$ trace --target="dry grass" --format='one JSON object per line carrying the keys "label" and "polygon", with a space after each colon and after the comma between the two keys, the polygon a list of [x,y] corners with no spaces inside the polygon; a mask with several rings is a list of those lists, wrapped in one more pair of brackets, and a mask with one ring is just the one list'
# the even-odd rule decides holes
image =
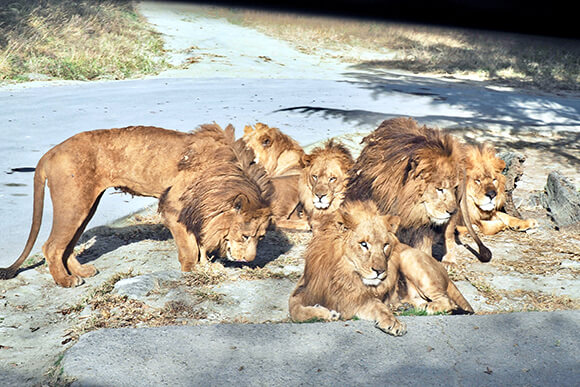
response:
{"label": "dry grass", "polygon": [[90,80],[101,79],[122,79],[142,74],[154,73],[168,66],[161,58],[163,50],[163,43],[161,37],[148,27],[144,21],[135,11],[133,3],[128,0],[99,0],[82,2],[71,0],[9,0],[0,7],[0,80],[28,80],[32,78],[39,78],[38,74],[58,79]]}
{"label": "dry grass", "polygon": [[[366,21],[263,11],[199,6],[199,12],[207,16],[227,18],[230,22],[253,28],[271,36],[288,41],[298,49],[306,53],[337,57],[352,64],[357,68],[367,70],[399,69],[416,72],[475,77],[511,86],[533,88],[549,91],[565,90],[570,91],[580,91],[580,45],[578,41],[502,33],[390,23],[379,21]],[[369,50],[385,54],[386,59],[365,61],[360,59],[363,50]]]}

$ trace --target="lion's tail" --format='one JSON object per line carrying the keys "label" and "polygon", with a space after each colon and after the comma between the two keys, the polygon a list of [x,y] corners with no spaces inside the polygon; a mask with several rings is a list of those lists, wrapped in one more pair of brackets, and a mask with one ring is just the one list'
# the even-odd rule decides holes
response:
{"label": "lion's tail", "polygon": [[461,313],[462,312],[468,314],[473,314],[474,310],[469,303],[464,297],[451,280],[449,281],[447,289],[447,293],[450,299],[457,304],[461,311],[456,311]]}
{"label": "lion's tail", "polygon": [[467,205],[466,182],[465,169],[463,169],[463,181],[461,185],[460,202],[460,208],[463,218],[463,222],[469,233],[472,237],[478,246],[479,252],[478,259],[482,262],[488,262],[492,259],[492,254],[490,250],[486,247],[478,236],[473,229],[469,215]]}
{"label": "lion's tail", "polygon": [[15,277],[19,268],[30,253],[33,247],[38,235],[42,221],[45,189],[46,175],[43,166],[42,158],[36,167],[34,178],[34,190],[33,209],[32,224],[27,242],[23,251],[17,260],[10,266],[6,268],[0,268],[0,279],[9,279]]}

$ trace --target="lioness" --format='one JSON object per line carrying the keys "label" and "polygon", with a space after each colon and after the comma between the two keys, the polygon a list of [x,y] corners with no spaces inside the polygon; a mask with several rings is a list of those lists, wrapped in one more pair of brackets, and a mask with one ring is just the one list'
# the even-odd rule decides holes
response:
{"label": "lioness", "polygon": [[388,292],[393,289],[397,281],[397,265],[391,265],[390,261],[398,242],[394,234],[399,222],[399,217],[378,215],[377,206],[372,202],[349,201],[342,204],[337,211],[322,218],[319,231],[315,233],[306,251],[304,272],[289,300],[290,317],[295,321],[305,321],[314,318],[328,320],[335,320],[341,317],[349,319],[355,316],[376,322],[376,326],[387,333],[397,336],[405,334],[407,326],[395,318],[392,312],[383,301]]}
{"label": "lioness", "polygon": [[344,145],[335,142],[331,139],[322,146],[314,149],[309,154],[305,154],[302,159],[305,166],[302,171],[299,183],[300,200],[309,223],[312,228],[324,214],[335,211],[343,201],[347,180],[347,173],[354,163],[353,157],[350,152]]}
{"label": "lioness", "polygon": [[[495,148],[488,144],[481,144],[476,146],[467,146],[466,158],[467,188],[466,186],[467,206],[471,221],[486,235],[492,235],[508,228],[521,231],[536,227],[539,223],[534,219],[522,220],[499,211],[505,203],[505,183],[506,179],[502,172],[505,168],[505,162],[496,156]],[[468,231],[461,225],[456,228],[463,233]]]}
{"label": "lioness", "polygon": [[[352,169],[345,197],[350,200],[374,199],[383,213],[400,216],[402,220],[397,236],[402,242],[418,248],[431,256],[434,237],[445,236],[446,254],[453,254],[455,243],[453,230],[447,230],[450,219],[458,214],[458,202],[462,207],[466,206],[463,193],[465,184],[463,157],[461,146],[450,134],[445,134],[439,130],[418,126],[416,122],[410,118],[396,118],[385,121],[373,132],[362,140],[366,144]],[[491,259],[491,253],[472,230],[467,211],[463,211],[464,223],[479,247],[479,260],[486,262]]]}
{"label": "lioness", "polygon": [[[39,161],[34,176],[33,220],[27,243],[20,257],[8,268],[0,269],[0,278],[13,278],[33,247],[41,225],[44,197],[45,181],[49,186],[53,207],[53,225],[48,239],[42,249],[50,271],[56,283],[64,287],[72,287],[82,283],[82,278],[92,276],[97,272],[94,266],[79,263],[73,253],[73,248],[93,215],[106,188],[113,187],[132,194],[159,198],[168,188],[179,184],[184,187],[191,177],[189,170],[197,168],[199,155],[207,156],[205,149],[212,149],[218,144],[228,147],[234,142],[234,128],[230,125],[224,131],[216,125],[206,125],[191,134],[154,127],[134,126],[119,129],[97,130],[79,133],[49,150]],[[228,219],[229,223],[214,225],[221,228],[240,228],[249,219],[262,218],[264,214],[261,210],[255,216],[251,213],[256,207],[240,207],[246,190],[242,188],[239,200],[223,204],[218,210],[226,212],[241,211],[245,216],[234,216]],[[189,244],[190,233],[174,233],[178,246]],[[245,236],[241,236],[239,241],[235,240],[236,233],[232,232],[232,239],[225,244],[242,243]],[[236,249],[230,249],[234,259],[248,259],[247,255],[243,257],[234,256]],[[205,202],[212,202],[213,197],[199,199]],[[201,230],[211,235],[214,230]],[[189,269],[189,265],[182,264],[182,268]],[[222,186],[224,190],[232,188]]]}
{"label": "lioness", "polygon": [[256,156],[255,161],[266,169],[274,186],[274,195],[272,202],[273,223],[278,227],[296,230],[309,230],[306,220],[300,218],[298,211],[299,200],[298,183],[303,166],[302,159],[305,153],[296,141],[276,128],[260,123],[245,127],[242,139],[254,152]]}

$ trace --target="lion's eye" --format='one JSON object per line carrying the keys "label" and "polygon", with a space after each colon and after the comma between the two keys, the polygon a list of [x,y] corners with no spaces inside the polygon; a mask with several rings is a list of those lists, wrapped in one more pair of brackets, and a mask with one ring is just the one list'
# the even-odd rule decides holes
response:
{"label": "lion's eye", "polygon": [[368,250],[369,248],[367,242],[363,241],[364,242],[360,242],[360,244],[364,249]]}
{"label": "lion's eye", "polygon": [[267,138],[268,139],[264,139],[262,143],[263,147],[267,147],[271,144],[271,140]]}
{"label": "lion's eye", "polygon": [[263,236],[261,236],[257,239],[262,240],[266,237],[262,235]]}
{"label": "lion's eye", "polygon": [[315,181],[317,181],[318,177],[317,175],[312,175],[312,179]]}
{"label": "lion's eye", "polygon": [[248,235],[242,235],[242,239],[245,241],[249,240],[250,236]]}
{"label": "lion's eye", "polygon": [[497,185],[497,179],[493,179],[493,184],[496,185]]}
{"label": "lion's eye", "polygon": [[330,183],[332,183],[336,181],[337,180],[336,177],[331,177],[329,180]]}
{"label": "lion's eye", "polygon": [[436,190],[438,194],[443,194],[445,190],[446,189],[441,188],[437,188]]}
{"label": "lion's eye", "polygon": [[475,183],[479,185],[481,184],[481,181],[479,179],[475,179]]}

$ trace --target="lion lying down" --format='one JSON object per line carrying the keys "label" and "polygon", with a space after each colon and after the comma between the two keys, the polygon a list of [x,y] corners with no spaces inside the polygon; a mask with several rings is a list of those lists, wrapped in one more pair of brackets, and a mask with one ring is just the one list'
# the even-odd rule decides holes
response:
{"label": "lion lying down", "polygon": [[200,259],[204,260],[206,252],[217,250],[234,260],[250,261],[254,259],[257,240],[264,235],[270,216],[269,202],[271,195],[270,184],[263,170],[254,165],[250,168],[243,158],[253,159],[253,154],[245,155],[234,149],[234,129],[230,126],[224,131],[216,125],[206,125],[191,134],[154,127],[139,126],[79,133],[49,150],[39,161],[34,176],[34,205],[32,226],[24,251],[12,266],[0,270],[0,278],[12,278],[31,251],[39,231],[42,217],[45,181],[50,189],[53,207],[53,226],[49,237],[42,249],[50,271],[56,283],[64,287],[72,287],[82,283],[82,278],[95,275],[97,271],[93,265],[80,264],[73,253],[73,248],[93,215],[105,190],[111,186],[135,195],[164,198],[160,210],[178,246],[182,270],[190,270]]}
{"label": "lion lying down", "polygon": [[[514,230],[523,231],[537,226],[537,221],[533,219],[522,220],[499,211],[503,208],[506,199],[505,186],[506,179],[502,172],[505,168],[505,162],[496,156],[495,150],[491,145],[484,144],[466,147],[467,158],[466,162],[467,184],[466,188],[467,204],[470,219],[484,235],[493,235],[508,228]],[[464,226],[458,226],[458,230],[463,233],[467,231]],[[462,224],[458,218],[460,225]]]}
{"label": "lion lying down", "polygon": [[[391,310],[384,302],[388,297],[392,301],[401,299],[423,307],[429,312],[464,310],[472,314],[472,309],[448,278],[444,269],[432,258],[418,250],[399,243],[395,235],[400,221],[399,217],[379,214],[377,207],[372,201],[346,201],[333,213],[322,218],[319,232],[315,233],[306,251],[304,272],[289,300],[290,317],[297,322],[312,319],[335,320],[341,317],[349,319],[355,316],[376,322],[376,326],[387,333],[397,336],[405,334],[407,326],[395,318]],[[402,286],[396,286],[400,282],[407,285],[410,290],[404,293]],[[416,299],[416,293],[425,301],[421,305]],[[401,274],[405,281],[398,281]]]}

